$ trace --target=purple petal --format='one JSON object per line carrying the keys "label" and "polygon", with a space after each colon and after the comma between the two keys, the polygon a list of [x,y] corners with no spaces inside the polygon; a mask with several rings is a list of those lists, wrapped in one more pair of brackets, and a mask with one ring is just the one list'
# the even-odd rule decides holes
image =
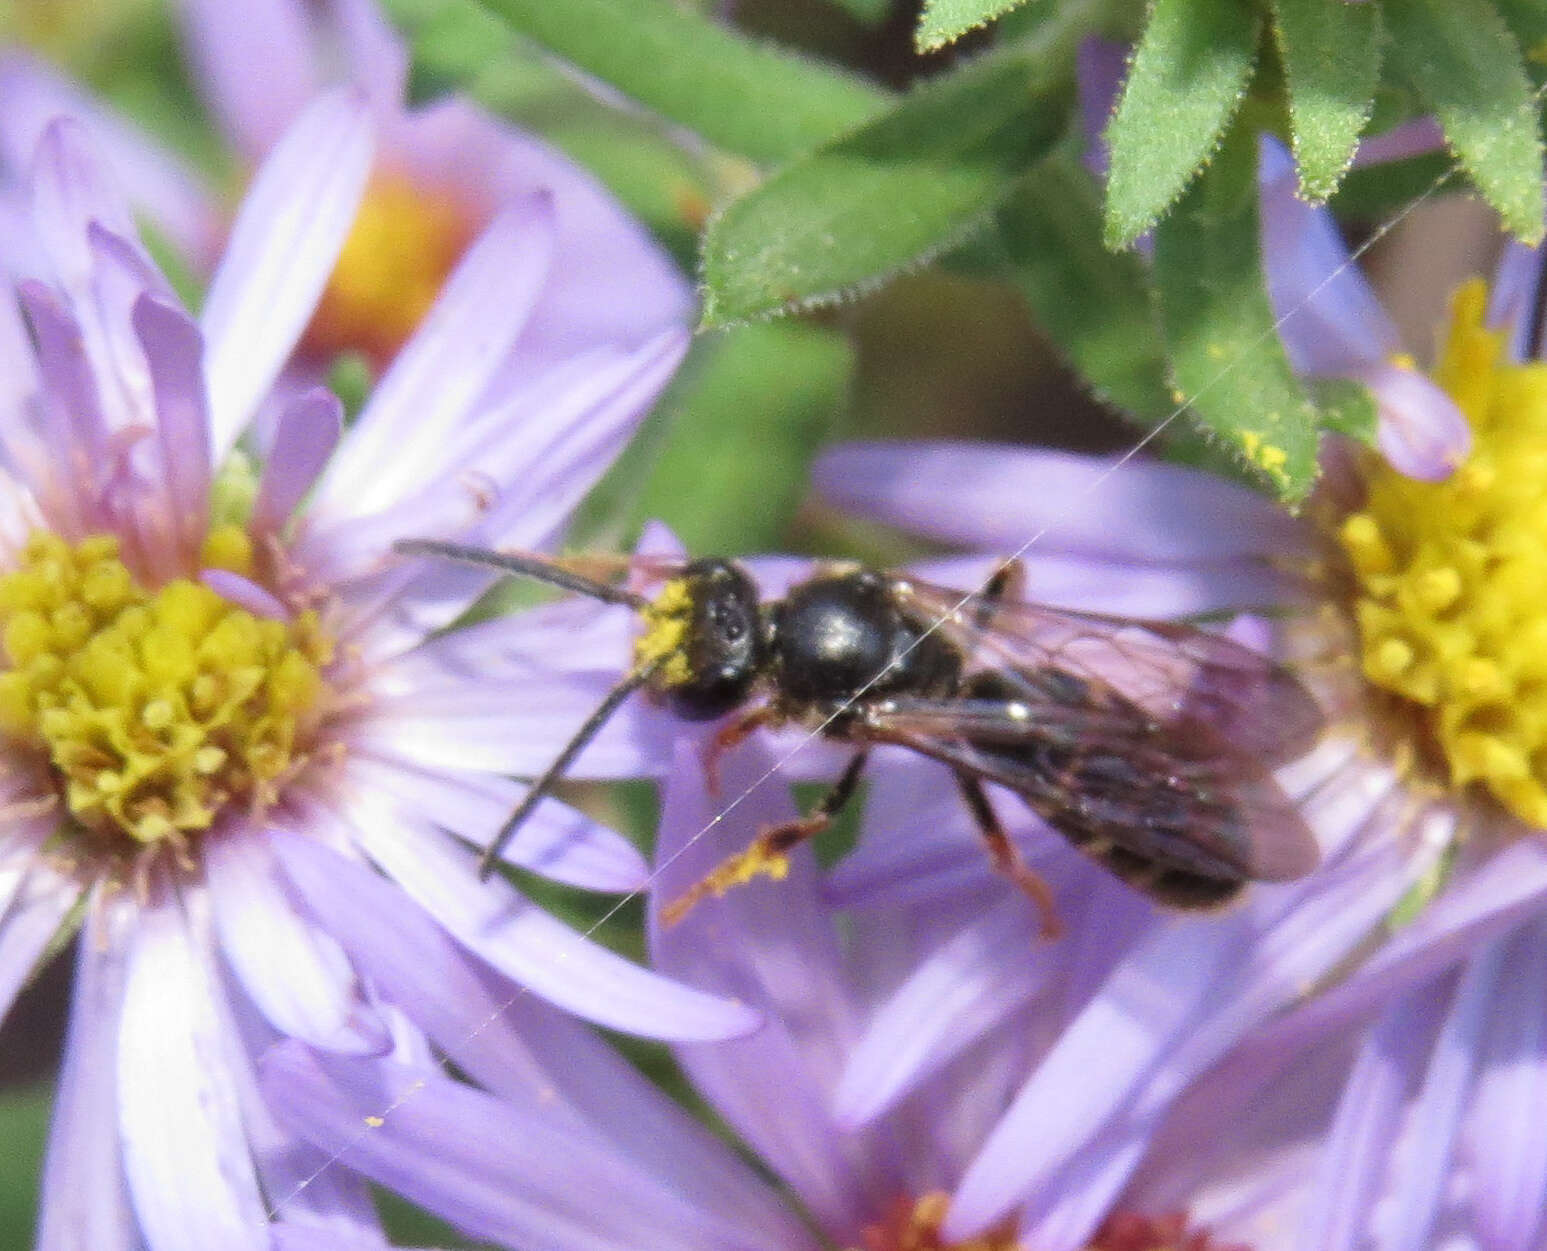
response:
{"label": "purple petal", "polygon": [[1538,342],[1528,342],[1533,320],[1533,310],[1538,307],[1543,271],[1541,250],[1511,239],[1506,242],[1490,286],[1489,304],[1486,321],[1491,329],[1507,331],[1509,336],[1508,358],[1516,363],[1541,357],[1543,345],[1538,335]]}
{"label": "purple petal", "polygon": [[264,464],[251,517],[252,530],[262,533],[277,533],[311,489],[339,443],[343,422],[343,406],[336,396],[320,386],[302,393],[287,403],[280,414],[272,448]]}
{"label": "purple petal", "polygon": [[769,1192],[737,1158],[579,1023],[479,968],[424,911],[405,903],[396,887],[376,873],[338,857],[310,838],[279,832],[274,840],[288,871],[316,913],[332,918],[332,930],[384,996],[403,1005],[460,1069],[496,1093],[571,1108],[584,1120],[603,1127],[618,1150],[655,1167],[678,1191],[715,1210],[757,1214],[754,1224],[761,1229],[798,1228]]}
{"label": "purple petal", "polygon": [[391,1046],[384,1024],[370,1008],[348,960],[336,943],[298,910],[278,874],[272,856],[255,830],[230,830],[208,840],[205,861],[214,922],[223,952],[248,995],[278,1031],[328,1050],[379,1055]]}
{"label": "purple petal", "polygon": [[1191,469],[1154,462],[1115,463],[1078,455],[990,444],[909,442],[848,444],[823,454],[813,471],[816,489],[834,505],[933,537],[1002,555],[1018,554],[1025,546],[1113,561],[1142,563],[1234,559],[1304,550],[1308,535],[1291,518],[1251,491]]}
{"label": "purple petal", "polygon": [[387,1061],[334,1062],[293,1042],[271,1050],[263,1065],[265,1089],[290,1123],[331,1156],[452,1221],[467,1234],[507,1246],[558,1251],[634,1251],[640,1246],[688,1251],[773,1247],[757,1238],[746,1241],[731,1212],[723,1216],[698,1210],[611,1150],[605,1136],[585,1129],[564,1114],[552,1115],[537,1098],[518,1105],[520,1131],[512,1134],[512,1107],[431,1070],[417,1070]]}
{"label": "purple petal", "polygon": [[133,217],[121,191],[102,162],[84,126],[72,117],[59,117],[45,127],[32,163],[33,209],[34,225],[59,281],[77,301],[86,299],[93,264],[87,229],[94,223],[124,238],[135,238]]}
{"label": "purple petal", "polygon": [[1508,971],[1489,1006],[1475,1094],[1468,1115],[1466,1154],[1471,1164],[1473,1215],[1484,1245],[1492,1251],[1525,1251],[1541,1245],[1542,1214],[1547,1204],[1547,1139],[1531,1110],[1547,1106],[1547,1010],[1542,999],[1547,982],[1547,926],[1540,919],[1506,941],[1501,965]]}
{"label": "purple petal", "polygon": [[[100,496],[100,484],[108,463],[108,435],[81,328],[48,287],[25,281],[19,288],[20,301],[37,346],[37,362],[43,386],[44,414],[40,426],[48,447],[54,489],[44,501],[47,508],[61,510],[77,532],[101,520],[96,509]],[[73,490],[58,489],[68,483]]]}
{"label": "purple petal", "polygon": [[[1123,958],[1099,993],[1074,1018],[1020,1094],[963,1179],[944,1230],[952,1238],[968,1237],[996,1222],[1019,1198],[1041,1191],[1074,1148],[1097,1137],[1119,1111],[1140,1120],[1158,1116],[1184,1085],[1219,1058],[1243,1033],[1325,976],[1397,901],[1422,870],[1422,861],[1411,865],[1391,839],[1370,853],[1332,862],[1306,882],[1287,886],[1256,885],[1246,903],[1219,919],[1177,918],[1156,927]],[[1318,796],[1341,821],[1356,828],[1380,818],[1379,793]],[[1327,832],[1327,818],[1312,823],[1332,843],[1342,836]],[[1103,1056],[1099,1076],[1089,1068],[1091,1054]]]}
{"label": "purple petal", "polygon": [[351,81],[364,88],[380,112],[386,114],[400,111],[406,88],[409,65],[407,49],[374,0],[332,0],[326,16],[332,20]]}
{"label": "purple petal", "polygon": [[[1037,940],[1035,922],[1020,899],[1008,897],[918,963],[917,968],[871,1016],[852,1050],[833,1097],[834,1116],[847,1128],[870,1122],[959,1054],[1014,1016],[1046,984],[1055,955],[1055,945]],[[1007,950],[1031,953],[1006,970],[1002,956]]]}
{"label": "purple petal", "polygon": [[[201,318],[207,346],[206,367],[215,455],[223,456],[252,417],[312,315],[352,224],[370,169],[373,145],[371,122],[363,99],[358,93],[335,90],[308,106],[258,170],[234,222],[224,256],[212,279]],[[267,52],[254,64],[267,64]]]}
{"label": "purple petal", "polygon": [[256,161],[279,141],[288,125],[317,90],[317,66],[306,6],[294,0],[246,0],[239,6],[216,0],[182,0],[182,30],[188,56],[198,77],[201,97],[213,108],[229,136],[250,160]]}
{"label": "purple petal", "polygon": [[1369,388],[1378,404],[1377,445],[1390,466],[1407,476],[1424,481],[1440,481],[1448,477],[1470,454],[1472,442],[1471,424],[1450,395],[1417,369],[1400,363],[1380,363],[1357,369],[1350,374]]}
{"label": "purple petal", "polygon": [[796,815],[786,787],[766,753],[748,748],[733,752],[723,763],[723,798],[707,795],[697,746],[682,743],[663,798],[650,917],[651,948],[657,965],[667,972],[767,1011],[767,1025],[754,1035],[712,1047],[680,1048],[679,1055],[695,1086],[760,1157],[789,1183],[825,1230],[856,1230],[880,1200],[881,1183],[860,1134],[839,1130],[829,1104],[855,1024],[832,917],[822,909],[810,847],[793,852],[788,876],[779,882],[757,881],[732,889],[724,898],[705,900],[674,927],[663,927],[659,909],[748,842],[758,829]]}
{"label": "purple petal", "polygon": [[199,580],[229,602],[240,606],[255,616],[268,620],[289,621],[292,616],[291,610],[280,600],[265,588],[252,580],[228,570],[211,568],[200,570]]}
{"label": "purple petal", "polygon": [[1361,366],[1381,363],[1402,350],[1397,330],[1346,249],[1329,210],[1308,205],[1296,197],[1293,160],[1278,141],[1265,134],[1260,145],[1259,183],[1263,257],[1268,288],[1279,323],[1278,328],[1293,366],[1302,373],[1340,377]]}
{"label": "purple petal", "polygon": [[1547,851],[1531,840],[1519,840],[1489,859],[1484,865],[1458,880],[1344,981],[1255,1036],[1237,1059],[1247,1064],[1265,1055],[1292,1055],[1318,1039],[1373,1017],[1393,998],[1457,966],[1486,943],[1503,936],[1540,913],[1547,896]]}
{"label": "purple petal", "polygon": [[1433,1035],[1432,1010],[1425,996],[1409,997],[1385,1016],[1367,1038],[1346,1081],[1311,1190],[1311,1200],[1298,1232],[1305,1245],[1332,1251],[1354,1251],[1369,1234],[1368,1223],[1390,1164],[1390,1145],[1397,1140],[1404,1103],[1416,1084]]}
{"label": "purple petal", "polygon": [[80,885],[69,878],[59,876],[44,863],[36,863],[0,917],[0,1020],[8,1014],[16,996],[36,970],[39,961],[71,912],[81,893]]}
{"label": "purple petal", "polygon": [[1085,163],[1093,175],[1104,181],[1109,166],[1110,154],[1103,134],[1112,116],[1127,65],[1128,51],[1121,43],[1097,37],[1088,37],[1080,42],[1077,57],[1077,76],[1080,110],[1085,138]]}
{"label": "purple petal", "polygon": [[165,520],[170,523],[170,542],[184,568],[196,559],[208,522],[211,475],[210,436],[203,381],[203,343],[197,325],[186,313],[146,294],[134,303],[133,324],[149,368],[155,399],[159,458]]}
{"label": "purple petal", "polygon": [[164,882],[157,887],[162,898],[142,906],[130,945],[117,1057],[118,1120],[131,1196],[147,1242],[158,1251],[263,1250],[267,1247],[265,1208],[249,1154],[226,1058],[233,1041],[222,1035],[212,1001],[219,991],[181,911]]}
{"label": "purple petal", "polygon": [[[555,800],[543,800],[503,851],[503,861],[581,889],[624,892],[639,890],[645,883],[647,872],[643,857],[625,837]],[[397,763],[361,759],[356,763],[357,777],[373,781],[385,794],[410,807],[434,814],[435,824],[476,846],[487,846],[523,797],[526,789],[503,780],[459,772],[438,774]]]}
{"label": "purple petal", "polygon": [[709,1041],[735,1037],[759,1026],[762,1018],[751,1008],[691,989],[647,971],[590,942],[520,896],[501,878],[479,881],[472,856],[432,825],[433,815],[406,810],[357,786],[348,797],[347,819],[354,840],[459,941],[516,982],[553,1003],[610,1028],[657,1038]]}
{"label": "purple petal", "polygon": [[423,185],[450,188],[466,202],[498,206],[542,191],[554,198],[558,231],[555,269],[512,356],[504,363],[501,378],[518,381],[551,362],[603,344],[633,346],[668,327],[684,327],[691,319],[693,294],[691,285],[648,233],[592,175],[540,140],[519,131],[462,100],[452,98],[408,115],[392,134],[393,153]]}
{"label": "purple petal", "polygon": [[36,61],[13,50],[0,57],[0,153],[13,170],[26,168],[47,124],[59,115],[69,115],[82,122],[132,204],[191,261],[200,262],[208,255],[219,228],[220,211],[215,198],[196,173],[171,152],[119,118],[103,110],[98,101]]}
{"label": "purple petal", "polygon": [[1354,163],[1355,167],[1402,160],[1413,156],[1442,151],[1445,147],[1443,132],[1435,117],[1425,116],[1410,119],[1374,136],[1362,139]]}
{"label": "purple petal", "polygon": [[378,386],[320,483],[312,508],[321,514],[345,517],[368,515],[389,508],[457,468],[452,458],[474,402],[484,391],[525,322],[547,276],[553,249],[553,208],[547,197],[534,197],[503,211],[464,255],[436,301]]}
{"label": "purple petal", "polygon": [[1392,1182],[1401,1199],[1392,1215],[1388,1247],[1419,1251],[1430,1246],[1453,1168],[1452,1162],[1466,1104],[1472,1090],[1480,1042],[1503,969],[1501,943],[1482,948],[1462,973],[1405,1129],[1406,1148],[1399,1153]]}
{"label": "purple petal", "polygon": [[90,902],[79,947],[69,1023],[42,1180],[37,1251],[137,1251],[142,1246],[128,1202],[117,1130],[116,1053],[129,933],[139,909],[127,895],[98,889]]}

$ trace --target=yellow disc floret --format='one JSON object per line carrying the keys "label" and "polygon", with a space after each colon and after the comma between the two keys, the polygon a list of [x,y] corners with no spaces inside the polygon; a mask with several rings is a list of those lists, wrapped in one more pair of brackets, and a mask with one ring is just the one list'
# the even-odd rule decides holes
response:
{"label": "yellow disc floret", "polygon": [[[0,637],[10,669],[0,675],[0,729],[14,742],[43,750],[59,778],[61,794],[76,822],[100,835],[124,835],[142,845],[186,836],[209,827],[226,805],[235,802],[261,808],[276,800],[279,786],[301,764],[321,714],[331,647],[309,613],[288,622],[261,618],[227,601],[204,584],[179,578],[153,591],[139,586],[119,558],[117,538],[95,535],[72,545],[52,534],[36,533],[28,541],[19,568],[0,576]],[[239,565],[241,545],[227,535],[211,545]]]}
{"label": "yellow disc floret", "polygon": [[382,174],[372,179],[306,336],[307,348],[324,355],[353,349],[383,364],[407,340],[432,305],[444,281],[471,237],[471,222],[465,209],[448,197],[396,174]]}
{"label": "yellow disc floret", "polygon": [[1503,334],[1484,327],[1485,287],[1477,281],[1459,289],[1436,377],[1471,421],[1475,444],[1470,458],[1445,482],[1424,484],[1372,465],[1364,508],[1342,520],[1339,537],[1360,588],[1354,610],[1361,637],[1363,672],[1369,681],[1423,707],[1428,733],[1446,762],[1453,786],[1481,785],[1521,819],[1547,827],[1547,364],[1507,362]]}

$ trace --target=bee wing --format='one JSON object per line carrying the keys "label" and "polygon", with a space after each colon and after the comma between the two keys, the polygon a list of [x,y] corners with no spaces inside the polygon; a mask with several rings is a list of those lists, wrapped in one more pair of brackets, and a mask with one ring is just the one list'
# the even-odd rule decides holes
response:
{"label": "bee wing", "polygon": [[1080,847],[1102,839],[1166,867],[1211,877],[1240,877],[1266,881],[1293,880],[1311,871],[1319,861],[1319,848],[1302,817],[1259,758],[1239,750],[1198,723],[1161,727],[1135,706],[1082,706],[1016,698],[949,701],[894,699],[866,711],[865,737],[897,744],[1019,793],[1036,812]]}
{"label": "bee wing", "polygon": [[1288,670],[1235,641],[1190,625],[1087,614],[1019,601],[1000,602],[899,577],[894,589],[928,621],[939,621],[978,666],[1015,670],[1058,670],[1105,683],[1164,724],[1204,723],[1243,754],[1282,764],[1309,750],[1322,730],[1324,719],[1313,697]]}

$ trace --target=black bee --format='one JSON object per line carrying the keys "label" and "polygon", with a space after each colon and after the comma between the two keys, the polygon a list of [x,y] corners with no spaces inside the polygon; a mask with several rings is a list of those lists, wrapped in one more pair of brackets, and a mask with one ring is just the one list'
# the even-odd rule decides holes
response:
{"label": "black bee", "polygon": [[749,575],[733,562],[715,558],[658,566],[665,586],[652,600],[541,558],[412,539],[395,545],[402,554],[445,558],[527,575],[642,613],[633,666],[538,780],[483,855],[479,871],[486,876],[515,830],[617,708],[642,687],[686,721],[709,721],[745,709],[715,740],[721,750],[762,725],[800,724],[856,749],[840,778],[805,818],[762,830],[749,849],[723,864],[666,909],[670,921],[700,899],[760,873],[779,873],[790,849],[819,832],[854,794],[872,744],[898,744],[949,766],[996,866],[1038,902],[1048,933],[1056,928],[1049,893],[1006,837],[982,785],[987,780],[1019,794],[1039,816],[1122,880],[1174,908],[1209,908],[1227,902],[1249,881],[1293,880],[1316,867],[1317,844],[1270,770],[1310,748],[1323,726],[1315,701],[1287,670],[1221,636],[1188,626],[1075,613],[1023,602],[1013,594],[1021,566],[1006,564],[981,594],[964,594],[865,567],[838,568],[798,583],[781,599],[763,604]]}

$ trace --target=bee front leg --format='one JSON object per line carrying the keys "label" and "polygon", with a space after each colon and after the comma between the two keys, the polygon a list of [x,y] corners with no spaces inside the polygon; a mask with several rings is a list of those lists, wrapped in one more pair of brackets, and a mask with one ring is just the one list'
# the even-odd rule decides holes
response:
{"label": "bee front leg", "polygon": [[765,704],[740,716],[717,730],[703,750],[702,761],[707,791],[712,798],[718,799],[721,793],[720,762],[725,753],[741,743],[757,730],[778,721],[772,704]]}
{"label": "bee front leg", "polygon": [[788,873],[788,855],[795,848],[823,831],[855,794],[869,753],[860,750],[853,756],[838,780],[807,815],[793,820],[764,828],[747,848],[725,860],[662,909],[662,921],[668,928],[678,923],[698,902],[709,896],[720,897],[733,887],[764,876],[781,881]]}
{"label": "bee front leg", "polygon": [[1040,915],[1040,937],[1051,940],[1061,936],[1063,927],[1058,915],[1055,898],[1045,880],[1026,864],[1019,850],[1005,832],[979,780],[965,773],[956,772],[957,783],[996,869],[1008,878],[1028,896]]}

